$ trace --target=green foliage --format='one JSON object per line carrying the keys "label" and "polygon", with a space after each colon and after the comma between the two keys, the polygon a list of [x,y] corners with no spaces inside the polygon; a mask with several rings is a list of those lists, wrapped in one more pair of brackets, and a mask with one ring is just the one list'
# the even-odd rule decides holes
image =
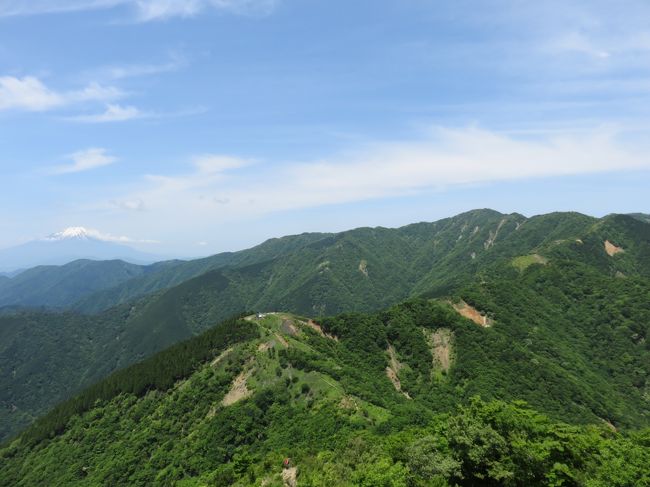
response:
{"label": "green foliage", "polygon": [[62,308],[70,307],[81,299],[96,292],[115,287],[133,279],[155,272],[159,269],[159,265],[143,266],[132,264],[118,260],[105,261],[78,260],[62,266],[39,266],[25,271],[10,279],[0,279],[0,307],[11,305]]}
{"label": "green foliage", "polygon": [[152,390],[166,391],[177,381],[187,377],[202,363],[208,358],[225,349],[231,344],[257,337],[257,328],[250,323],[241,319],[243,315],[226,321],[201,335],[173,346],[166,350],[142,362],[118,371],[96,384],[91,386],[75,397],[59,405],[46,415],[35,422],[21,437],[27,442],[36,443],[62,432],[71,417],[82,413],[90,409],[99,401],[108,401],[121,394],[130,394],[140,396]]}
{"label": "green foliage", "polygon": [[[485,329],[463,318],[446,303],[417,299],[375,314],[350,313],[322,320],[321,327],[335,339],[318,334],[299,319],[276,314],[258,321],[234,318],[203,334],[165,350],[139,364],[117,372],[56,408],[0,451],[0,485],[159,485],[282,485],[282,459],[289,457],[301,485],[310,486],[594,486],[649,486],[650,430],[616,432],[594,414],[604,407],[605,418],[615,418],[617,408],[586,387],[576,389],[574,373],[592,381],[595,370],[571,369],[564,375],[556,370],[555,383],[547,382],[543,400],[538,386],[525,379],[538,367],[529,358],[542,358],[543,348],[516,346],[509,337],[517,334],[508,311],[515,304],[486,282],[465,291],[475,305],[497,306],[494,328]],[[432,356],[424,331],[442,328],[453,330],[457,355],[448,375],[440,382],[431,376]],[[554,279],[554,293],[580,289],[572,272],[548,266],[510,274],[514,280],[566,276],[568,285]],[[222,400],[241,376],[245,376],[252,394],[226,406]],[[399,360],[398,374],[411,399],[398,392],[386,376],[385,368],[393,360]],[[573,400],[580,400],[584,413],[577,420],[592,424],[572,425],[554,418],[574,418]],[[575,341],[575,360],[584,364],[587,358],[579,356],[581,341]],[[564,341],[559,348],[545,350],[550,354],[566,353]],[[566,389],[574,398],[558,404]],[[390,343],[396,355],[393,359],[386,350]],[[522,402],[518,398],[529,398],[535,409]],[[473,394],[477,391],[490,400],[482,400]],[[637,316],[636,307],[629,308],[629,315]],[[621,417],[635,418],[631,411]]]}
{"label": "green foliage", "polygon": [[[384,374],[386,342],[393,344],[404,366],[399,378],[410,395],[421,395],[430,387],[436,391],[435,405],[452,406],[457,397],[465,399],[476,393],[495,398],[521,397],[557,418],[585,422],[598,417],[623,425],[646,424],[650,387],[647,383],[648,359],[645,349],[648,321],[644,308],[650,276],[650,224],[621,214],[597,219],[574,213],[557,213],[528,218],[515,214],[505,215],[489,210],[477,210],[433,223],[420,223],[396,229],[362,228],[338,234],[306,234],[271,240],[251,249],[187,262],[174,261],[156,264],[147,273],[90,296],[75,309],[96,312],[117,303],[127,303],[94,316],[20,311],[8,320],[0,316],[0,420],[0,438],[7,437],[71,394],[107,375],[202,332],[243,309],[278,309],[314,316],[342,313],[371,313],[415,296],[460,297],[497,319],[496,326],[486,332],[466,323],[458,334],[455,328],[454,369],[430,386],[430,352],[417,327],[377,326],[380,316],[354,317],[357,335],[345,344],[376,373]],[[320,371],[336,378],[339,372],[330,361],[308,356],[301,365],[307,370]],[[603,248],[608,239],[626,250],[610,258]],[[547,261],[546,265],[529,265],[536,254]],[[350,374],[345,381],[363,383],[363,378]],[[540,390],[539,383],[556,392],[553,397]],[[48,289],[68,289],[56,281]],[[419,326],[437,329],[421,319]],[[79,273],[71,289],[79,289]]]}

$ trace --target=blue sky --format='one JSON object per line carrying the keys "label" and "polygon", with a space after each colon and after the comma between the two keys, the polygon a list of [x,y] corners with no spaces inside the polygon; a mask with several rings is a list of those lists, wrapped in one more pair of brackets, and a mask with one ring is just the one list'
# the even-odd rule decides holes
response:
{"label": "blue sky", "polygon": [[380,0],[351,2],[302,0],[4,0],[0,8],[0,249],[71,226],[84,226],[131,240],[133,245],[156,254],[188,256],[242,248],[274,236],[305,231],[332,231],[367,225],[395,226],[422,220],[434,220],[480,206],[531,214],[572,209],[599,216],[612,212],[650,211],[647,195],[650,182],[650,4],[646,1],[468,1]]}

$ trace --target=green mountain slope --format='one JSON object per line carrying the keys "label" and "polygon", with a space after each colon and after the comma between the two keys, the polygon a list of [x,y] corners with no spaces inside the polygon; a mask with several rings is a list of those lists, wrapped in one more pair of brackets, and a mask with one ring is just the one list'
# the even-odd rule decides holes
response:
{"label": "green mountain slope", "polygon": [[[650,456],[650,431],[618,433],[599,416],[616,417],[599,395],[590,395],[592,384],[573,370],[538,371],[551,362],[544,347],[512,342],[509,329],[498,316],[488,329],[460,316],[448,303],[415,300],[376,314],[351,313],[316,322],[284,313],[230,320],[191,340],[179,344],[110,377],[56,408],[0,451],[0,483],[8,485],[150,485],[154,484],[207,485],[329,486],[506,485],[522,486],[563,485],[648,485],[647,466]],[[513,400],[523,399],[552,418]],[[589,361],[579,349],[573,358],[576,362]],[[479,392],[488,403],[472,397]],[[592,425],[568,425],[565,420]],[[548,387],[540,394],[540,380]]]}
{"label": "green mountain slope", "polygon": [[126,281],[156,270],[156,266],[143,266],[127,263],[119,260],[107,261],[78,260],[62,266],[40,266],[25,271],[10,279],[0,280],[0,307],[10,305],[61,308],[70,306],[83,297],[103,289],[111,288]]}
{"label": "green mountain slope", "polygon": [[629,214],[629,215],[642,221],[646,223],[650,223],[650,214],[638,213],[631,213],[633,214]]}
{"label": "green mountain slope", "polygon": [[39,266],[25,271],[10,279],[5,276],[0,276],[0,307],[30,306],[57,309],[74,309],[84,312],[100,312],[113,306],[131,301],[147,294],[171,287],[208,271],[230,265],[247,264],[267,260],[292,251],[301,245],[321,238],[322,234],[305,234],[278,239],[273,239],[253,248],[238,252],[227,252],[206,258],[189,261],[171,260],[148,265],[135,265],[118,260],[106,261],[78,260],[62,266]]}
{"label": "green mountain slope", "polygon": [[91,383],[105,376],[93,366],[99,359],[102,350],[118,337],[128,319],[129,307],[121,307],[99,316],[91,317],[70,313],[44,313],[24,311],[15,311],[6,315],[0,315],[0,423],[0,438],[5,438],[31,423],[34,419],[48,411],[53,405]]}
{"label": "green mountain slope", "polygon": [[97,313],[119,304],[130,302],[145,295],[154,293],[161,290],[168,289],[207,272],[229,266],[246,266],[273,259],[291,253],[304,246],[319,240],[327,235],[319,233],[307,233],[298,235],[270,239],[255,247],[237,252],[226,252],[205,258],[188,261],[173,261],[158,263],[156,270],[118,285],[96,292],[84,297],[80,297],[73,307],[77,311],[87,313]]}
{"label": "green mountain slope", "polygon": [[[626,215],[597,219],[574,213],[556,213],[527,219],[519,215],[505,215],[489,210],[478,210],[433,223],[422,223],[396,229],[364,228],[333,235],[306,235],[270,241],[262,245],[266,252],[245,251],[237,256],[238,262],[210,271],[123,307],[127,312],[111,310],[97,316],[111,333],[92,335],[93,352],[78,360],[74,358],[75,367],[70,371],[49,358],[50,351],[35,355],[25,352],[33,349],[32,345],[20,345],[21,338],[16,339],[16,356],[6,360],[6,352],[0,349],[0,361],[17,360],[58,386],[59,393],[22,396],[12,391],[22,389],[30,374],[12,378],[6,368],[0,378],[9,389],[5,393],[0,387],[0,399],[13,413],[6,412],[9,431],[16,431],[14,407],[28,418],[68,397],[71,384],[86,384],[203,331],[231,315],[244,310],[283,310],[316,317],[350,311],[371,312],[418,295],[446,298],[466,293],[465,299],[477,295],[476,283],[492,282],[495,275],[502,282],[505,296],[528,289],[526,309],[540,308],[545,312],[536,318],[510,307],[510,303],[479,302],[483,309],[508,311],[510,330],[518,337],[533,318],[539,328],[573,329],[575,324],[566,320],[567,312],[552,296],[542,299],[545,292],[557,292],[574,299],[584,299],[554,277],[540,283],[523,280],[531,272],[564,272],[571,264],[581,266],[575,280],[588,288],[599,300],[584,309],[578,301],[581,326],[611,304],[605,296],[610,296],[615,306],[626,301],[628,295],[642,295],[648,287],[650,226]],[[52,328],[60,339],[76,343],[80,334],[72,334],[65,326]],[[647,316],[635,308],[632,318],[641,330],[648,323]],[[47,315],[37,318],[43,322],[58,323],[61,319]],[[609,256],[606,242],[620,250]],[[636,410],[640,410],[638,397],[634,396]],[[622,309],[616,308],[617,316],[622,316]],[[638,291],[625,288],[637,285]],[[568,288],[555,289],[560,283]],[[87,331],[96,329],[89,323]],[[619,421],[634,421],[615,417]]]}

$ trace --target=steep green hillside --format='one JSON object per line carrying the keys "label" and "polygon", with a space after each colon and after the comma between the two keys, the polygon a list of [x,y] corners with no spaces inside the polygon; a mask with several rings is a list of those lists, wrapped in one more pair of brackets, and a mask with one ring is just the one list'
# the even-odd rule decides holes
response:
{"label": "steep green hillside", "polygon": [[15,311],[6,315],[0,315],[0,411],[0,438],[5,438],[31,423],[35,418],[45,413],[55,404],[105,375],[94,367],[102,351],[118,337],[128,319],[129,307],[120,307],[100,316],[90,317],[69,313],[62,314]]}
{"label": "steep green hillside", "polygon": [[327,235],[319,233],[306,233],[304,234],[270,239],[259,245],[252,248],[236,252],[226,252],[205,258],[188,261],[173,261],[158,263],[155,271],[107,289],[93,293],[78,300],[73,307],[75,310],[86,313],[97,313],[116,305],[130,302],[139,297],[175,286],[209,271],[229,266],[246,266],[270,260],[294,252],[306,245],[319,240]]}
{"label": "steep green hillside", "polygon": [[0,280],[0,307],[10,305],[61,308],[67,307],[75,303],[81,298],[103,289],[110,288],[129,280],[155,270],[156,266],[143,266],[132,264],[117,260],[113,261],[102,261],[78,260],[62,266],[40,266],[25,271],[10,279]]}
{"label": "steep green hillside", "polygon": [[[602,309],[611,309],[614,319],[634,322],[632,333],[644,338],[648,319],[643,304],[650,280],[650,226],[631,217],[614,215],[600,220],[574,213],[558,213],[526,219],[519,215],[504,215],[488,210],[478,210],[434,223],[420,223],[398,229],[364,228],[329,236],[309,234],[263,243],[264,252],[245,251],[237,257],[238,262],[208,272],[124,307],[126,314],[109,310],[96,318],[109,324],[107,334],[92,335],[93,352],[82,358],[72,357],[75,367],[64,367],[49,358],[50,350],[45,345],[43,354],[30,355],[31,345],[19,345],[24,338],[15,338],[17,355],[8,360],[0,348],[0,359],[10,364],[12,359],[48,378],[58,393],[23,396],[13,391],[28,391],[29,374],[14,378],[4,369],[2,379],[9,389],[0,391],[0,401],[11,405],[7,430],[12,431],[25,421],[14,422],[12,418],[27,418],[69,396],[70,384],[84,384],[129,365],[179,341],[195,335],[241,310],[283,310],[317,317],[350,311],[371,312],[418,295],[441,298],[463,297],[496,315],[506,312],[504,321],[513,337],[521,337],[531,324],[562,337],[561,347],[572,347],[584,337],[567,334],[566,330],[581,330],[584,335],[602,315]],[[596,374],[597,389],[612,399],[621,396]],[[59,340],[77,342],[66,326],[54,325],[51,333],[58,333]],[[503,296],[494,302],[495,296],[480,294],[487,285],[499,284]],[[627,347],[644,346],[630,340],[621,343],[621,357],[626,357]],[[525,292],[521,306],[502,299]],[[639,296],[639,303],[628,310],[629,296]],[[44,315],[39,321],[59,323],[60,318]],[[546,277],[537,282],[528,278],[537,272]],[[608,419],[631,423],[637,419],[616,417]],[[584,348],[603,346],[597,342],[579,344]],[[641,410],[638,394],[632,396],[637,411]],[[575,302],[570,315],[564,302]],[[572,280],[560,279],[566,272]],[[579,374],[592,373],[583,367]],[[601,366],[611,367],[607,358]],[[67,361],[65,354],[56,360]],[[575,315],[576,323],[567,319]]]}
{"label": "steep green hillside", "polygon": [[[59,406],[0,451],[0,482],[4,485],[150,485],[383,486],[510,485],[514,486],[585,485],[596,487],[650,485],[647,468],[650,457],[650,430],[619,433],[598,416],[615,417],[574,371],[559,368],[539,375],[539,366],[550,363],[543,348],[513,343],[498,316],[489,329],[461,317],[449,304],[418,299],[376,314],[346,314],[319,322],[281,313],[231,320],[114,375]],[[540,380],[554,378],[546,384],[546,394],[540,394]],[[589,359],[577,351],[573,360],[579,362]],[[535,409],[513,400],[526,398]],[[569,425],[563,419],[591,425]],[[479,380],[489,370],[489,382]]]}
{"label": "steep green hillside", "polygon": [[642,221],[646,223],[650,223],[650,214],[638,213],[631,213],[633,214],[629,214],[629,215]]}
{"label": "steep green hillside", "polygon": [[267,260],[292,251],[304,244],[321,238],[322,234],[305,234],[279,239],[273,239],[253,248],[238,252],[227,252],[206,258],[189,261],[174,260],[161,262],[150,265],[135,265],[118,260],[106,261],[78,260],[62,266],[39,266],[25,271],[10,279],[5,276],[0,276],[0,308],[21,306],[42,307],[53,309],[75,309],[86,312],[98,312],[116,305],[132,301],[144,295],[176,285],[210,270],[230,265],[243,265]]}

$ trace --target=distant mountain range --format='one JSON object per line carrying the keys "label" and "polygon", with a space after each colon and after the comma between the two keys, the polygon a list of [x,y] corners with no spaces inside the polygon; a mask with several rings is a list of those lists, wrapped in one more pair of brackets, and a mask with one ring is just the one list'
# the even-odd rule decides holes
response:
{"label": "distant mountain range", "polygon": [[[399,228],[361,228],[336,234],[304,234],[270,240],[252,249],[187,262],[167,261],[143,268],[118,262],[77,262],[56,268],[42,268],[10,280],[15,297],[31,296],[31,303],[4,301],[5,305],[68,307],[68,313],[22,311],[8,307],[0,321],[0,370],[13,372],[0,376],[0,421],[6,425],[0,436],[7,436],[81,387],[182,340],[205,330],[231,315],[244,310],[280,310],[316,317],[344,312],[371,312],[417,296],[444,299],[454,296],[470,300],[497,315],[506,311],[506,305],[480,295],[482,283],[503,283],[504,300],[520,288],[527,290],[527,306],[547,306],[558,277],[568,273],[567,265],[580,271],[571,278],[587,289],[573,290],[571,280],[564,283],[568,301],[555,306],[547,317],[525,316],[544,327],[546,318],[569,330],[571,326],[565,307],[584,299],[583,292],[596,299],[606,295],[616,307],[625,307],[629,296],[650,290],[650,225],[637,218],[616,214],[600,219],[576,213],[557,213],[527,218],[519,214],[506,215],[492,210],[476,210],[432,223],[418,223]],[[579,319],[600,319],[598,313],[578,307]],[[514,324],[522,314],[513,308],[509,318]],[[532,280],[530,270],[538,269],[540,282]],[[0,294],[9,293],[6,281],[0,284]],[[645,317],[629,318],[645,324]],[[477,286],[473,291],[462,291],[469,285]],[[645,337],[645,331],[633,332]]]}
{"label": "distant mountain range", "polygon": [[[636,215],[610,215],[599,219],[576,213],[557,213],[532,217],[478,209],[433,223],[419,223],[395,229],[361,228],[336,234],[306,234],[271,240],[255,248],[196,261],[162,263],[111,288],[84,297],[83,302],[121,303],[97,314],[12,310],[0,315],[0,437],[5,439],[36,420],[22,435],[0,447],[0,485],[90,484],[96,485],[425,485],[628,486],[647,485],[650,414],[650,225]],[[67,286],[87,273],[101,284],[101,271],[81,261],[58,269],[71,274]],[[111,266],[114,277],[130,271],[118,263],[99,263]],[[49,408],[88,386],[85,390],[43,415]],[[221,320],[234,314],[246,319]]]}
{"label": "distant mountain range", "polygon": [[71,227],[38,240],[30,241],[20,245],[0,250],[0,271],[5,275],[12,275],[15,271],[30,268],[41,265],[62,265],[78,259],[105,260],[111,260],[120,259],[131,263],[146,264],[162,260],[161,257],[134,249],[117,239],[111,239],[96,231],[80,227]]}

